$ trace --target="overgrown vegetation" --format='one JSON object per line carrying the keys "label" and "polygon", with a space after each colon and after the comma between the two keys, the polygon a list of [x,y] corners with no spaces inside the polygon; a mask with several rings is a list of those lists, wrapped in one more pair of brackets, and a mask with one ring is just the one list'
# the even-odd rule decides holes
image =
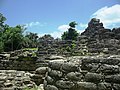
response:
{"label": "overgrown vegetation", "polygon": [[70,29],[69,27],[68,31],[64,32],[62,35],[62,40],[77,40],[78,35],[79,35],[76,30],[75,27],[77,24],[75,21],[70,23],[69,22]]}
{"label": "overgrown vegetation", "polygon": [[[43,42],[44,41],[50,41],[55,39],[50,35],[48,34],[49,35],[45,35],[39,38],[37,34],[38,33],[34,33],[28,32],[26,35],[25,30],[28,28],[25,28],[25,25],[18,25],[14,27],[8,26],[10,25],[5,24],[6,19],[7,20],[0,12],[0,52],[7,51],[12,51],[20,49],[29,48],[27,49],[33,48],[37,48],[39,44]],[[77,24],[75,21],[70,23],[69,22],[70,29],[69,27],[68,31],[64,32],[61,37],[63,41],[64,40],[71,40],[73,41],[77,40],[78,34],[75,28],[75,27]],[[74,49],[75,45],[73,42],[69,48],[69,46],[67,47],[66,48],[67,51],[70,51]]]}
{"label": "overgrown vegetation", "polygon": [[4,23],[6,20],[6,19],[0,12],[0,52],[7,51],[11,51],[20,49],[25,48],[30,48],[37,47],[38,43],[38,38],[37,33],[31,33],[31,32],[25,35],[24,32],[26,29],[24,26],[25,25],[18,25],[14,27],[12,27]]}

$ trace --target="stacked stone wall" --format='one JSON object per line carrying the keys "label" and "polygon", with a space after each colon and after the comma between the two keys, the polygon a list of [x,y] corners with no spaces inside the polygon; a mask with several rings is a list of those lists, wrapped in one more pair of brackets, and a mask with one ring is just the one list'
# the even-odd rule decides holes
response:
{"label": "stacked stone wall", "polygon": [[38,50],[38,54],[36,54],[40,57],[44,55],[56,55],[69,56],[74,55],[72,56],[77,55],[85,55],[88,51],[86,45],[87,44],[82,41],[77,41],[73,42],[72,40],[64,40],[58,41],[54,40],[50,42],[44,41],[41,42],[38,48],[40,48]]}
{"label": "stacked stone wall", "polygon": [[44,89],[47,90],[120,90],[120,58],[107,57],[103,58],[98,58],[88,57],[90,58],[85,58],[81,60],[80,59],[81,65],[80,63],[76,63],[66,62],[65,63],[61,62],[50,62],[49,65],[48,71],[45,78],[44,83]]}
{"label": "stacked stone wall", "polygon": [[0,54],[0,58],[1,56],[0,61],[0,70],[14,70],[29,71],[33,71],[37,68],[36,63],[37,57],[25,56],[17,56],[11,57],[10,54]]}
{"label": "stacked stone wall", "polygon": [[21,71],[11,70],[0,70],[0,90],[24,90],[28,88],[35,88],[36,86],[36,85],[32,80],[31,82],[30,73],[25,73],[25,71]]}

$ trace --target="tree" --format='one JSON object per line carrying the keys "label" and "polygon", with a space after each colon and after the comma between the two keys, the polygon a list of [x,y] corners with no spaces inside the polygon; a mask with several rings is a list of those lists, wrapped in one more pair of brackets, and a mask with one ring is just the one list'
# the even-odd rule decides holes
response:
{"label": "tree", "polygon": [[37,47],[38,43],[38,37],[37,33],[35,33],[29,32],[29,33],[25,35],[23,42],[23,46],[29,48],[33,47]]}
{"label": "tree", "polygon": [[4,25],[4,23],[6,19],[0,12],[0,52],[4,51],[4,47],[3,36],[5,28],[7,28],[7,25]]}
{"label": "tree", "polygon": [[3,30],[4,32],[4,27],[5,27],[4,23],[6,20],[7,19],[3,16],[4,15],[0,13],[0,34]]}
{"label": "tree", "polygon": [[77,24],[74,20],[74,22],[69,23],[70,28],[67,30],[69,31],[67,31],[62,34],[62,40],[77,40],[78,34],[76,30],[75,31],[75,27]]}
{"label": "tree", "polygon": [[24,37],[23,32],[24,32],[26,28],[25,29],[24,25],[18,25],[14,27],[10,27],[9,25],[5,24],[4,23],[6,19],[3,15],[3,14],[0,13],[0,52],[5,51],[11,51],[19,49],[21,49],[23,45]]}
{"label": "tree", "polygon": [[74,21],[70,23],[69,22],[69,26],[73,28],[75,28],[75,24],[76,25],[78,24]]}
{"label": "tree", "polygon": [[15,50],[20,49],[22,48],[23,34],[24,30],[25,30],[24,26],[18,25],[15,27],[9,27],[5,30],[3,35],[4,45],[4,50],[7,51],[11,51]]}

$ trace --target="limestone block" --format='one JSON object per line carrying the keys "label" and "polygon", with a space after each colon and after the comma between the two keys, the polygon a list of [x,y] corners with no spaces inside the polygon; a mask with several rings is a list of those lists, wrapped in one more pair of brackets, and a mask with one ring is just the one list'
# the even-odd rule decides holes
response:
{"label": "limestone block", "polygon": [[60,70],[61,67],[63,63],[61,62],[50,62],[49,65],[49,67],[53,69],[54,70]]}
{"label": "limestone block", "polygon": [[47,87],[45,87],[45,90],[57,90],[59,89],[55,86],[51,85],[47,85]]}
{"label": "limestone block", "polygon": [[102,59],[99,61],[103,64],[116,65],[120,63],[120,59],[118,58],[108,58],[110,57]]}
{"label": "limestone block", "polygon": [[78,66],[72,63],[64,63],[62,66],[62,70],[66,71],[67,72],[73,72],[78,71]]}
{"label": "limestone block", "polygon": [[60,71],[56,70],[51,70],[48,74],[52,77],[54,77],[58,78],[62,77],[63,73]]}
{"label": "limestone block", "polygon": [[88,82],[79,82],[78,81],[77,86],[74,90],[97,90],[97,88],[96,84]]}
{"label": "limestone block", "polygon": [[116,90],[120,90],[120,84],[113,84],[113,88]]}
{"label": "limestone block", "polygon": [[35,74],[45,74],[47,70],[47,67],[41,67],[37,68],[35,72],[37,73]]}
{"label": "limestone block", "polygon": [[99,83],[98,86],[98,90],[112,90],[112,87],[110,83],[102,82],[103,83]]}
{"label": "limestone block", "polygon": [[98,83],[102,81],[103,77],[101,74],[91,73],[87,73],[85,76],[85,81],[89,82]]}
{"label": "limestone block", "polygon": [[47,83],[50,84],[54,84],[54,79],[52,77],[48,76],[46,78]]}
{"label": "limestone block", "polygon": [[82,74],[77,72],[71,72],[67,74],[66,77],[70,80],[76,81],[80,81],[82,77]]}
{"label": "limestone block", "polygon": [[56,82],[57,87],[64,89],[69,89],[73,87],[74,85],[74,83],[70,81],[66,81],[60,80]]}
{"label": "limestone block", "polygon": [[102,65],[98,68],[98,72],[101,72],[105,74],[113,74],[114,73],[115,74],[120,72],[119,70],[119,66],[115,65],[110,65],[104,64]]}
{"label": "limestone block", "polygon": [[120,84],[120,74],[116,75],[111,75],[105,76],[105,81],[111,83],[116,83]]}

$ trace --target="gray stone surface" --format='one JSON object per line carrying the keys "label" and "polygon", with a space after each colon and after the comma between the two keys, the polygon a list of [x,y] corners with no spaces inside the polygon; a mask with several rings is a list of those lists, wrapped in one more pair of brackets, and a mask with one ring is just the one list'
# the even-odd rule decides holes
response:
{"label": "gray stone surface", "polygon": [[31,79],[28,74],[27,74],[23,71],[9,70],[0,70],[0,90],[20,90],[18,89],[22,90],[26,88],[27,87],[31,88],[36,87],[36,84],[32,81],[31,80]]}
{"label": "gray stone surface", "polygon": [[73,87],[74,85],[74,83],[69,81],[66,81],[60,80],[56,82],[56,85],[60,88],[65,89],[69,89]]}
{"label": "gray stone surface", "polygon": [[101,74],[91,73],[87,73],[85,76],[85,81],[90,82],[98,83],[103,81],[103,76]]}
{"label": "gray stone surface", "polygon": [[58,90],[58,88],[52,85],[47,85],[47,87],[45,87],[45,90]]}
{"label": "gray stone surface", "polygon": [[72,81],[76,80],[74,81],[80,81],[82,77],[82,74],[77,72],[71,72],[66,75],[66,77],[70,80],[74,80]]}
{"label": "gray stone surface", "polygon": [[87,82],[78,82],[77,84],[77,88],[74,90],[97,90],[97,88],[96,84]]}
{"label": "gray stone surface", "polygon": [[[64,63],[57,62],[57,65],[56,62],[50,62],[49,68],[47,72],[48,72],[45,79],[46,83],[45,85],[52,85],[56,87],[57,87],[58,90],[119,90],[120,88],[120,68],[119,61],[120,57],[117,55],[111,55],[113,56],[105,55],[100,55],[96,56],[92,56],[82,57],[78,57],[79,59],[79,61],[75,62],[69,58],[68,62],[64,62]],[[60,68],[53,68],[52,65],[55,66],[59,65],[57,66]],[[61,76],[58,76],[58,72],[60,74]],[[54,74],[52,73],[51,75],[51,71],[55,73]],[[76,60],[78,60],[77,58]],[[58,70],[55,70],[56,69]],[[62,75],[61,74],[62,72]]]}

